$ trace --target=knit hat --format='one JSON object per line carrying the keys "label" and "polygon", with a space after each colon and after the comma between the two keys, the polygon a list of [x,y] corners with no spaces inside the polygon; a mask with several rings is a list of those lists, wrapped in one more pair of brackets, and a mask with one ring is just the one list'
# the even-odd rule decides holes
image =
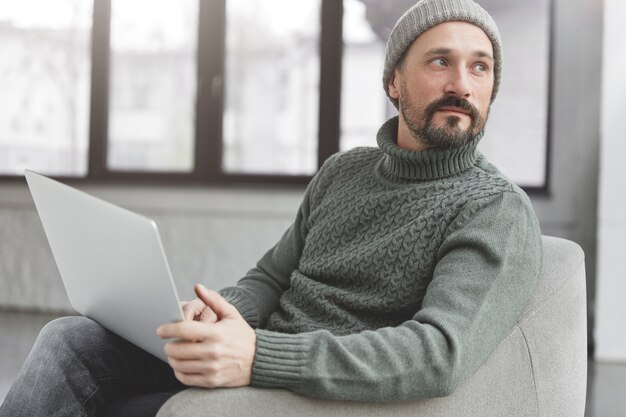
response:
{"label": "knit hat", "polygon": [[502,62],[502,47],[498,29],[493,19],[482,7],[472,0],[420,0],[400,17],[393,29],[388,39],[383,77],[383,86],[387,95],[397,108],[399,101],[389,96],[388,86],[397,65],[415,39],[429,29],[439,24],[450,21],[464,21],[480,27],[491,41],[494,54],[494,84],[491,99],[492,103],[495,98],[499,88]]}

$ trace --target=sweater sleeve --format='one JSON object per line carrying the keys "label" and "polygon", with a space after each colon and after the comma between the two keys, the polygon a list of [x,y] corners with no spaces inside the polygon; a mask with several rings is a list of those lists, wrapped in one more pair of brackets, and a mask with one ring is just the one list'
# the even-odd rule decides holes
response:
{"label": "sweater sleeve", "polygon": [[327,176],[328,166],[335,157],[330,157],[308,185],[294,221],[274,247],[269,250],[259,261],[255,268],[251,269],[243,278],[238,281],[236,286],[223,288],[219,292],[227,301],[235,306],[252,328],[262,327],[267,321],[271,313],[275,311],[282,293],[288,289],[292,272],[297,269],[304,246],[305,239],[309,231],[308,220],[312,205],[322,191],[320,184]]}
{"label": "sweater sleeve", "polygon": [[307,232],[307,228],[305,220],[307,207],[307,194],[304,200],[294,222],[283,235],[276,245],[263,256],[255,268],[251,269],[234,287],[228,287],[218,291],[226,300],[235,306],[247,322],[254,328],[264,325],[272,311],[274,311],[283,292],[289,288],[291,274],[297,267]]}
{"label": "sweater sleeve", "polygon": [[325,330],[290,335],[257,329],[257,347],[251,385],[262,387],[282,387],[301,394],[329,399],[369,401],[391,401],[428,398],[448,395],[478,369],[514,324],[533,291],[541,266],[541,236],[537,220],[526,197],[513,192],[508,192],[469,203],[449,227],[438,252],[433,278],[427,289],[421,308],[412,319],[396,327],[389,327],[343,336],[335,336]]}

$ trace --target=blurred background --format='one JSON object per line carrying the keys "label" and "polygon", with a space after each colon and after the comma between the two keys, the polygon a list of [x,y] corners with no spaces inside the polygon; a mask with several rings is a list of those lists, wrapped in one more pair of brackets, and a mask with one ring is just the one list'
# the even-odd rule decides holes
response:
{"label": "blurred background", "polygon": [[[329,155],[358,146],[374,146],[378,127],[397,112],[384,96],[381,80],[386,40],[396,20],[415,1],[398,0],[0,0],[0,332],[0,401],[41,326],[52,317],[72,311],[21,172],[26,168],[47,174],[109,201],[156,219],[181,297],[189,300],[195,281],[217,289],[235,283],[280,236],[293,219],[307,182]],[[622,324],[626,319],[626,255],[626,165],[620,161],[626,150],[622,111],[626,108],[626,34],[622,22],[626,17],[626,2],[619,0],[479,0],[500,26],[504,48],[503,81],[480,148],[493,163],[530,194],[544,234],[568,238],[580,244],[586,252],[590,373],[588,416],[626,416],[626,334]],[[2,352],[18,351],[9,361]]]}

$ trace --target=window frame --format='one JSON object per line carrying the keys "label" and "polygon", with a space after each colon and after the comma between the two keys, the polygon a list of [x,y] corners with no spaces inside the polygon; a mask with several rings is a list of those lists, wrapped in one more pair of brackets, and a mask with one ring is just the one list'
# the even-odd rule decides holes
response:
{"label": "window frame", "polygon": [[[94,0],[91,46],[91,59],[92,67],[87,172],[85,176],[55,176],[57,178],[73,182],[132,184],[168,183],[198,185],[220,185],[233,186],[237,184],[292,185],[306,185],[314,175],[231,173],[222,170],[223,137],[224,79],[226,23],[226,0],[199,0],[197,59],[197,86],[196,90],[193,169],[189,172],[112,170],[107,167],[109,101],[111,0]],[[321,0],[320,27],[320,79],[317,164],[318,170],[324,161],[339,150],[341,129],[340,123],[343,41],[343,0]],[[552,87],[548,88],[547,109],[545,180],[542,187],[522,187],[527,193],[549,195],[550,183]],[[549,0],[550,15],[548,77],[551,86],[553,81],[554,11],[554,0]],[[23,180],[23,176],[0,175],[3,180]]]}
{"label": "window frame", "polygon": [[[222,169],[222,138],[224,87],[226,0],[199,1],[199,18],[197,60],[197,86],[194,149],[194,169],[190,172],[155,172],[111,170],[106,165],[108,141],[108,95],[110,63],[110,40],[111,0],[96,0],[94,6],[94,16],[92,50],[93,63],[90,138],[87,180],[115,180],[204,183],[214,184],[251,183],[307,184],[313,175],[282,175],[225,173]],[[329,156],[338,151],[340,129],[339,120],[341,63],[342,2],[331,0],[321,0],[320,71],[320,90],[318,132],[318,169]]]}

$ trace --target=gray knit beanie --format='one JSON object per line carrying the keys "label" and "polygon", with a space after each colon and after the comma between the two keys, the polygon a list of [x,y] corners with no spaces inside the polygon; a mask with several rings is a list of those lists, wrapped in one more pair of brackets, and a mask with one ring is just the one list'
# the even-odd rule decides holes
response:
{"label": "gray knit beanie", "polygon": [[500,83],[502,60],[502,50],[500,37],[498,29],[493,19],[482,7],[472,0],[420,0],[400,17],[393,29],[388,39],[383,77],[383,86],[387,95],[397,108],[399,106],[397,100],[389,96],[388,86],[397,65],[415,39],[429,29],[439,24],[450,21],[463,21],[471,23],[481,28],[491,41],[494,54],[494,83],[491,101],[495,99]]}

